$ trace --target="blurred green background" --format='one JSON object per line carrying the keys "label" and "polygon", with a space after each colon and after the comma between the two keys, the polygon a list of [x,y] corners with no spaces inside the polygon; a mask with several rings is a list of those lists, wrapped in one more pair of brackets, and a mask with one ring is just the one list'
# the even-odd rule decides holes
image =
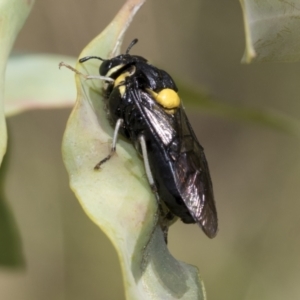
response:
{"label": "blurred green background", "polygon": [[[210,167],[218,209],[220,229],[217,237],[210,241],[198,227],[177,222],[170,230],[169,249],[176,258],[197,266],[206,285],[209,300],[300,299],[299,279],[300,275],[300,240],[297,236],[300,228],[299,203],[300,186],[299,141],[295,138],[262,126],[225,119],[186,107],[189,118],[205,151]],[[5,181],[5,195],[15,216],[21,235],[26,265],[21,271],[0,267],[0,298],[5,300],[102,299],[124,299],[122,280],[116,253],[107,238],[85,215],[68,186],[68,178],[62,162],[60,150],[63,133],[70,109],[58,110],[31,111],[8,119],[10,144],[7,177]],[[241,9],[238,0],[217,1],[205,0],[180,1],[176,0],[148,0],[137,15],[126,35],[124,49],[135,36],[140,40],[131,53],[142,55],[180,80],[192,86],[206,89],[217,99],[232,106],[243,105],[250,107],[275,109],[299,119],[300,68],[298,63],[241,65],[240,61],[244,50],[244,35]],[[38,0],[15,45],[15,50],[20,52],[51,53],[78,56],[82,48],[107,25],[124,2],[120,0],[102,1]]]}

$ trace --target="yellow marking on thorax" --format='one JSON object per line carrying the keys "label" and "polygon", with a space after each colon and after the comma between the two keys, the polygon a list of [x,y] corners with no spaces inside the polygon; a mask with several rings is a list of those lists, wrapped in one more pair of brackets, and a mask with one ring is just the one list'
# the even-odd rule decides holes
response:
{"label": "yellow marking on thorax", "polygon": [[180,105],[180,100],[179,96],[174,90],[167,88],[166,88],[157,93],[149,89],[146,90],[153,96],[156,101],[166,109],[168,110],[172,110],[179,107]]}

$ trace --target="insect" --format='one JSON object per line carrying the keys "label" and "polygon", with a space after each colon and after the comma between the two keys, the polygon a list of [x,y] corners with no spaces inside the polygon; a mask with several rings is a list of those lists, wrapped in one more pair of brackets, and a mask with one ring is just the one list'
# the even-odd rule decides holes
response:
{"label": "insect", "polygon": [[139,41],[134,38],[125,53],[109,59],[93,56],[84,57],[78,60],[82,63],[90,59],[98,59],[102,61],[99,70],[100,75],[107,78],[104,92],[107,103],[108,117],[115,129],[110,153],[95,166],[97,170],[116,152],[117,138],[119,134],[129,139],[143,158],[146,174],[150,185],[159,200],[163,201],[172,214],[179,217],[185,223],[197,223],[208,237],[213,238],[217,232],[218,223],[211,179],[203,148],[198,141],[185,113],[175,82],[168,73],[148,63],[146,59],[140,56],[128,54],[132,47]]}

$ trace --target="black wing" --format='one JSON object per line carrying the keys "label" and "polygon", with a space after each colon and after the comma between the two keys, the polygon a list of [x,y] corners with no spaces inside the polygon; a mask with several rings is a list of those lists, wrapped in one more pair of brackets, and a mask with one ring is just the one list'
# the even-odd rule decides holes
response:
{"label": "black wing", "polygon": [[[136,105],[143,114],[152,132],[156,132],[156,138],[161,142],[163,149],[174,149],[164,152],[168,156],[168,160],[172,165],[174,180],[178,191],[182,199],[194,220],[202,229],[208,237],[212,238],[216,235],[218,226],[217,214],[214,200],[212,184],[206,159],[204,153],[203,148],[199,143],[193,131],[182,106],[178,108],[173,115],[168,113],[147,93],[138,89],[130,90],[130,97],[134,100]],[[179,141],[178,147],[170,147],[174,140]]]}
{"label": "black wing", "polygon": [[175,115],[178,123],[178,131],[180,135],[180,149],[176,160],[174,163],[175,176],[177,185],[183,200],[194,219],[202,228],[208,237],[212,238],[216,235],[218,227],[218,221],[213,192],[212,182],[210,176],[208,165],[203,148],[198,141],[184,111],[183,107],[180,107]]}

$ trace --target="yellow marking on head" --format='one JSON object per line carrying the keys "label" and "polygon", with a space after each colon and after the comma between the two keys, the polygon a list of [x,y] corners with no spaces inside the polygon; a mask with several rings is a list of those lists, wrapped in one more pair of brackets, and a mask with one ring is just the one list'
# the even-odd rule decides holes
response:
{"label": "yellow marking on head", "polygon": [[169,110],[177,108],[180,104],[180,100],[179,96],[174,90],[167,88],[166,88],[157,93],[149,89],[148,90],[157,102],[161,105],[166,109]]}
{"label": "yellow marking on head", "polygon": [[123,66],[124,68],[124,64],[119,64],[121,65],[118,65],[112,68],[107,72],[106,76],[109,77],[114,73],[121,69]]}

